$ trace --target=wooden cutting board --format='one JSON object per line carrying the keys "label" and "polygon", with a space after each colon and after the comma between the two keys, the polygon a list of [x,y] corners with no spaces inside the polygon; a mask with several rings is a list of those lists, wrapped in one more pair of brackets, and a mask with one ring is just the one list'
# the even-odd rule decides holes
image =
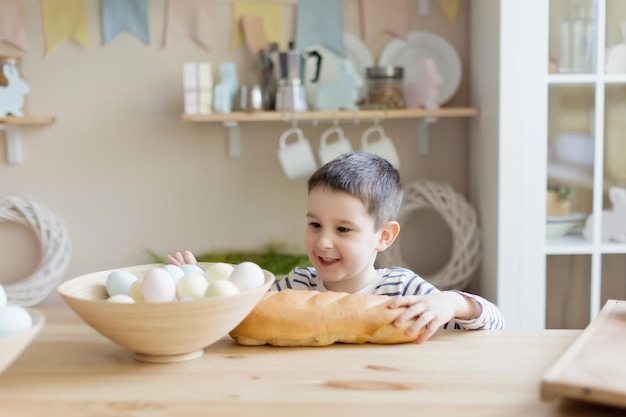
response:
{"label": "wooden cutting board", "polygon": [[626,301],[609,300],[598,315],[568,349],[547,372],[543,375],[541,383],[541,396],[543,401],[549,401],[559,397],[571,398],[626,408]]}

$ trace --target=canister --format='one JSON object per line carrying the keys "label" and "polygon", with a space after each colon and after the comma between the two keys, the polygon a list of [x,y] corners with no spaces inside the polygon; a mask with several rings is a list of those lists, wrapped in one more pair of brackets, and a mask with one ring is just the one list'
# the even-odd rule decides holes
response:
{"label": "canister", "polygon": [[405,108],[403,93],[404,70],[402,67],[388,66],[377,66],[366,68],[366,80],[367,92],[364,107],[371,108],[379,108],[396,109]]}

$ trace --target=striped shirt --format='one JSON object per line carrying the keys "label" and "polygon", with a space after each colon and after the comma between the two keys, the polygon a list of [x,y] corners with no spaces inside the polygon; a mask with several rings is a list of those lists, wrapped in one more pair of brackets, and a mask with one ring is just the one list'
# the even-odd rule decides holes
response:
{"label": "striped shirt", "polygon": [[[377,269],[377,278],[366,287],[356,292],[362,294],[368,294],[385,295],[393,297],[412,295],[426,295],[441,291],[434,286],[410,270],[399,267]],[[482,313],[478,317],[466,320],[454,319],[444,325],[443,328],[449,328],[469,330],[490,329],[503,329],[505,325],[503,317],[498,307],[480,296],[460,291],[455,291],[476,301],[482,308]],[[327,291],[321,279],[317,275],[314,267],[299,267],[294,269],[284,278],[274,283],[270,290],[280,291],[284,289]]]}

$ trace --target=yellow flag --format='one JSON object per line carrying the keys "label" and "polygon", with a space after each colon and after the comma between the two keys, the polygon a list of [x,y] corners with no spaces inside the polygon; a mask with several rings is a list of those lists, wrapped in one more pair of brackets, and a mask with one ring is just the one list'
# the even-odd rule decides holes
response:
{"label": "yellow flag", "polygon": [[282,39],[281,4],[277,2],[261,2],[239,1],[234,1],[233,8],[233,19],[231,40],[231,48],[235,49],[242,43],[243,39],[240,21],[240,18],[245,15],[257,15],[262,17],[264,25],[265,35],[268,42],[277,42],[280,46]]}
{"label": "yellow flag", "polygon": [[89,47],[89,39],[85,11],[84,0],[41,0],[41,6],[44,30],[46,39],[46,54],[49,55],[68,38],[85,47]]}
{"label": "yellow flag", "polygon": [[440,7],[446,17],[450,23],[450,24],[454,25],[455,24],[461,2],[461,0],[437,0]]}

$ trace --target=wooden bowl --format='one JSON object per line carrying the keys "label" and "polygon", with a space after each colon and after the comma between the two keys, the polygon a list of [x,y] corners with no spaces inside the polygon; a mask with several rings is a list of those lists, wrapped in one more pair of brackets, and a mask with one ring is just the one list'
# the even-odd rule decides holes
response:
{"label": "wooden bowl", "polygon": [[[67,304],[81,319],[108,339],[134,352],[137,360],[148,362],[175,362],[193,359],[203,355],[203,349],[225,336],[245,318],[264,295],[275,280],[275,276],[271,272],[264,270],[265,280],[262,286],[233,295],[210,297],[189,301],[175,301],[167,303],[153,303],[143,302],[132,304],[114,303],[106,301],[107,295],[105,284],[106,278],[113,269],[84,275],[66,281],[58,286],[57,291]],[[115,269],[129,272],[141,278],[149,269],[162,266],[162,264],[148,264]],[[212,263],[198,263],[199,268],[205,269]]]}
{"label": "wooden bowl", "polygon": [[40,312],[30,308],[26,308],[32,319],[33,324],[30,328],[22,332],[5,336],[0,336],[0,373],[1,373],[12,364],[17,357],[25,350],[42,328],[45,322],[45,316]]}

